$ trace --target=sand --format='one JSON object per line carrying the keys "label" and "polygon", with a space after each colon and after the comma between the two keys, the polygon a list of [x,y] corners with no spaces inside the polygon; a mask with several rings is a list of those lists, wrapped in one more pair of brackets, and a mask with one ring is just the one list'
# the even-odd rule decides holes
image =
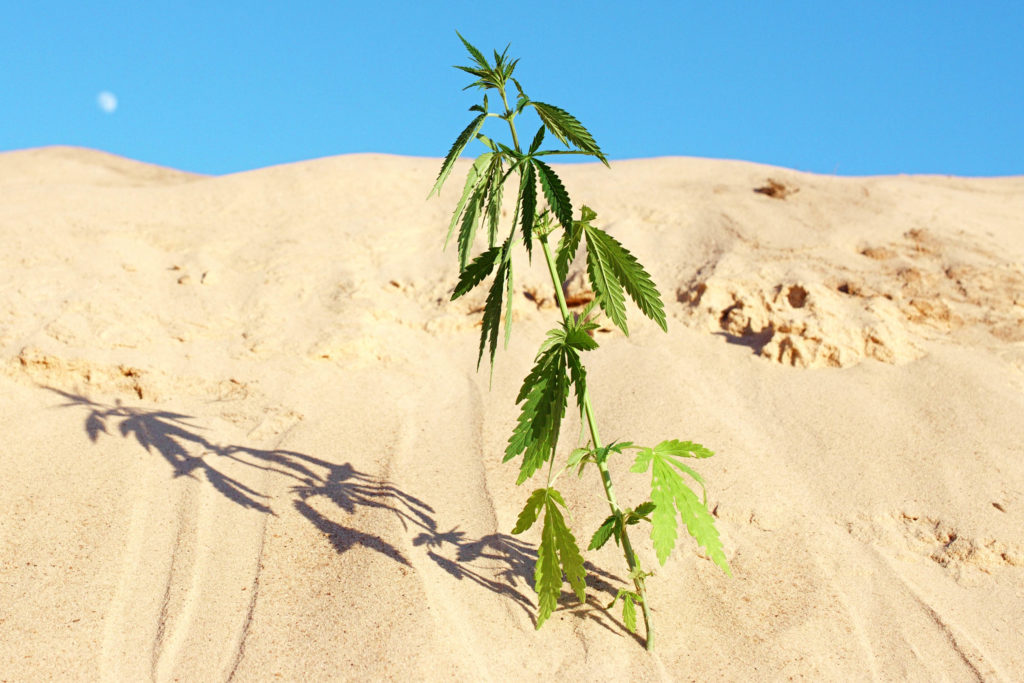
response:
{"label": "sand", "polygon": [[[742,162],[672,158],[558,167],[571,194],[645,263],[667,302],[668,335],[631,311],[631,336],[599,331],[602,348],[589,356],[590,384],[603,436],[652,444],[668,437],[697,440],[717,453],[699,464],[735,576],[727,578],[687,539],[649,581],[659,645],[650,655],[605,605],[627,577],[615,544],[588,554],[587,603],[565,598],[544,629],[535,632],[532,571],[538,534],[509,535],[531,486],[515,487],[516,468],[500,460],[517,412],[512,400],[545,332],[557,319],[542,263],[518,262],[514,335],[491,375],[475,369],[481,293],[451,303],[456,257],[440,248],[467,162],[461,162],[440,199],[426,200],[439,160],[369,155],[341,156],[220,177],[195,176],[84,149],[43,148],[0,155],[0,680],[532,680],[1022,680],[1024,668],[1024,178],[828,177]],[[595,479],[563,479],[577,537],[587,539],[607,512]],[[638,503],[648,482],[613,461],[622,499]],[[644,565],[657,566],[650,543],[638,534]],[[573,416],[564,430],[570,443],[579,429]],[[569,288],[581,289],[578,263]]]}

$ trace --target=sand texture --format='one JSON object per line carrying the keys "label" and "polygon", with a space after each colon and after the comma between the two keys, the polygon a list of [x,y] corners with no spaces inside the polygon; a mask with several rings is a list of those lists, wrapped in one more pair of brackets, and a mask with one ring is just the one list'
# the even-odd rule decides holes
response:
{"label": "sand texture", "polygon": [[[365,154],[330,158],[221,177],[195,176],[83,149],[43,148],[0,155],[0,681],[445,680],[1024,680],[1024,178],[921,177],[834,178],[741,162],[675,158],[557,167],[570,193],[646,264],[667,303],[668,335],[630,309],[630,337],[602,330],[587,366],[602,436],[651,444],[670,437],[697,440],[718,453],[699,465],[735,577],[726,578],[687,537],[649,582],[659,639],[652,656],[605,605],[628,578],[616,545],[585,554],[589,570],[586,605],[565,594],[560,608],[538,633],[532,578],[539,527],[519,537],[509,534],[532,486],[515,487],[517,467],[500,461],[518,411],[513,401],[539,344],[557,317],[543,263],[516,262],[514,335],[492,373],[475,370],[483,290],[450,303],[458,265],[440,246],[468,164],[461,161],[440,199],[426,200],[440,161]],[[572,526],[583,545],[607,513],[596,478],[563,478]],[[613,461],[622,500],[637,505],[650,482]],[[579,261],[570,270],[569,292],[587,298]],[[647,568],[658,565],[643,531],[634,535]],[[568,417],[563,447],[572,447],[580,420]]]}

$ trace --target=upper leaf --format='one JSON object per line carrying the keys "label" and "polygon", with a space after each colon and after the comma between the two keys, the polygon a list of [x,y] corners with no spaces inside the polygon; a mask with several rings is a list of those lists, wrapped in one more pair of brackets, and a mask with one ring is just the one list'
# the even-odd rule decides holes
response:
{"label": "upper leaf", "polygon": [[[664,307],[656,287],[648,274],[633,255],[609,234],[587,222],[584,226],[588,251],[588,270],[596,270],[598,282],[592,281],[599,304],[619,328],[628,335],[624,307],[620,306],[621,289],[625,289],[642,313],[657,323],[663,330],[667,330]],[[621,287],[608,287],[609,275],[613,276]],[[605,290],[604,296],[598,291],[599,287]],[[589,268],[591,261],[595,262],[594,269]]]}
{"label": "upper leaf", "polygon": [[621,283],[617,279],[615,271],[604,248],[604,244],[599,237],[595,238],[592,231],[584,228],[587,245],[587,267],[590,283],[595,295],[595,300],[612,322],[628,335],[628,328],[626,320],[625,300]]}
{"label": "upper leaf", "polygon": [[476,63],[478,68],[485,70],[491,68],[483,54],[463,37],[460,32],[456,31],[457,35]]}
{"label": "upper leaf", "polygon": [[562,344],[545,342],[547,348],[543,347],[533,368],[524,381],[516,403],[522,403],[520,416],[506,449],[504,462],[521,454],[524,456],[517,484],[521,483],[534,474],[552,455],[558,440],[561,423],[565,412],[569,383],[566,371],[566,356]]}
{"label": "upper leaf", "polygon": [[555,106],[534,101],[529,103],[534,107],[545,126],[561,141],[568,146],[572,145],[581,151],[596,157],[608,166],[607,160],[589,132],[578,120],[566,111]]}
{"label": "upper leaf", "polygon": [[502,247],[496,246],[482,253],[470,264],[463,270],[451,298],[453,301],[470,291],[485,278],[490,274],[494,267],[495,261],[502,251]]}
{"label": "upper leaf", "polygon": [[572,221],[572,209],[570,197],[559,177],[548,165],[538,159],[533,159],[532,163],[535,167],[545,196],[552,211],[561,225],[567,229],[571,229]]}
{"label": "upper leaf", "polygon": [[436,193],[439,193],[444,183],[462,152],[470,141],[474,138],[481,127],[487,115],[482,113],[475,118],[469,124],[456,139],[446,156],[434,185],[428,197]]}
{"label": "upper leaf", "polygon": [[575,257],[577,251],[583,234],[583,225],[581,221],[573,221],[570,227],[564,231],[561,239],[557,248],[556,261],[556,272],[560,283],[564,282],[568,275],[568,270],[570,265]]}
{"label": "upper leaf", "polygon": [[485,348],[489,344],[490,362],[493,369],[502,310],[502,301],[508,261],[504,260],[506,254],[502,253],[502,262],[498,269],[486,300],[482,318],[481,334],[478,357],[478,370]]}
{"label": "upper leaf", "polygon": [[528,251],[532,256],[532,236],[536,213],[537,204],[536,171],[532,163],[528,163],[521,178],[522,190],[522,207],[521,226],[524,243]]}
{"label": "upper leaf", "polygon": [[467,203],[477,192],[480,185],[486,178],[486,170],[490,162],[491,153],[484,153],[475,160],[467,175],[462,195],[452,216],[444,245],[446,249],[456,224],[463,215]]}

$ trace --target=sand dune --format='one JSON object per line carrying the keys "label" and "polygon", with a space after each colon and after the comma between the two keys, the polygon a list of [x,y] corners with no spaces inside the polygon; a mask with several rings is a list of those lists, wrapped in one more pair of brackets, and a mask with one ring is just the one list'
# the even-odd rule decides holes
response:
{"label": "sand dune", "polygon": [[[555,312],[540,264],[518,268],[516,329],[492,376],[475,372],[479,295],[448,302],[456,277],[455,258],[440,249],[458,182],[427,202],[439,161],[372,155],[329,158],[220,177],[196,176],[82,149],[48,148],[0,154],[0,462],[0,680],[125,680],[530,679],[557,675],[568,680],[1021,680],[1024,657],[1024,178],[826,177],[748,163],[677,158],[559,167],[567,188],[647,265],[667,302],[669,335],[636,318],[631,337],[602,332],[589,379],[604,435],[649,443],[676,437],[701,441],[718,453],[700,464],[735,576],[728,579],[686,542],[649,582],[660,641],[653,656],[603,607],[627,578],[614,546],[588,554],[588,602],[566,600],[540,632],[533,630],[535,535],[509,535],[528,491],[499,460],[516,415],[513,397]],[[592,480],[567,485],[577,536],[588,536],[607,512]],[[645,481],[620,477],[623,498],[639,501]],[[582,286],[577,263],[569,287]]]}

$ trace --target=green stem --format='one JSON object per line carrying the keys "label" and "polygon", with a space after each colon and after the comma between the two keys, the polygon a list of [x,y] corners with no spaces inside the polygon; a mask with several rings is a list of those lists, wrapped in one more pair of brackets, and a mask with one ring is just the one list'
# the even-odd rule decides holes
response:
{"label": "green stem", "polygon": [[[600,460],[596,462],[612,515],[618,519],[621,532],[622,547],[637,593],[640,597],[646,632],[646,650],[652,650],[654,646],[654,634],[645,587],[645,581],[638,557],[634,551],[623,520],[623,513],[617,502],[610,473],[604,460]],[[549,248],[546,234],[538,237],[545,256],[554,288],[556,298],[564,321],[569,324],[571,317],[562,289],[562,284],[558,277],[556,264]],[[602,447],[588,390],[584,389],[582,398],[583,412],[590,432],[592,444],[595,451]]]}
{"label": "green stem", "polygon": [[[639,560],[629,539],[621,508],[617,504],[610,473],[605,462],[596,462],[611,512],[619,521],[623,551],[637,593],[640,597],[646,633],[646,648],[649,652],[654,646],[654,633],[650,611],[646,595],[645,582]],[[571,318],[557,273],[557,269],[548,244],[546,234],[539,237],[549,270],[556,298],[564,321],[567,325]],[[599,449],[601,445],[593,410],[588,391],[584,388],[582,400],[584,415],[590,431],[592,443],[595,450]],[[509,108],[504,88],[500,88],[500,92],[505,109],[505,116],[511,132],[515,150],[521,152],[512,112]]]}

